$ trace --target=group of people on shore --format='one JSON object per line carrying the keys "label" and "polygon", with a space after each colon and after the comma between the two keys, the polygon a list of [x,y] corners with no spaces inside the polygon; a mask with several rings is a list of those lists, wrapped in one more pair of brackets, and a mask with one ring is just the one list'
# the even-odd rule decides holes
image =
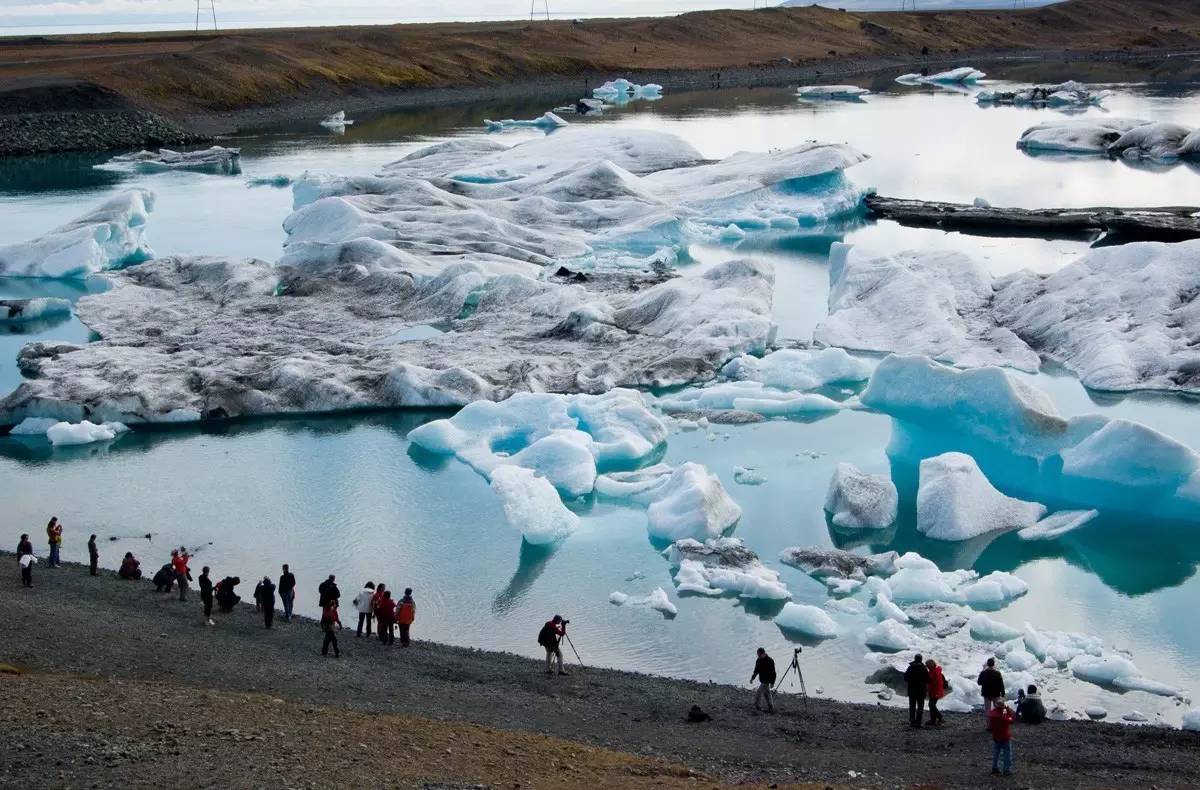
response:
{"label": "group of people on shore", "polygon": [[[393,645],[398,631],[401,647],[411,646],[411,630],[416,618],[416,605],[412,588],[405,588],[402,596],[396,599],[386,584],[368,581],[352,602],[359,616],[356,636],[371,636],[373,625],[381,644]],[[284,621],[292,621],[297,581],[288,564],[283,564],[277,584],[268,574],[257,582],[254,592],[255,609],[262,615],[266,629],[273,627],[277,604],[282,604]],[[241,577],[227,576],[213,583],[210,567],[204,566],[197,581],[205,624],[212,627],[216,624],[212,617],[214,605],[221,613],[232,613],[242,598],[236,593]],[[186,602],[193,578],[190,568],[193,552],[182,546],[171,551],[170,558],[151,578],[158,593],[169,593],[176,588],[179,601]],[[341,593],[331,573],[318,587],[318,601],[321,612],[320,625],[323,634],[322,655],[328,655],[331,647],[335,657],[341,657],[336,635],[342,628],[339,612]],[[22,534],[16,549],[23,587],[33,587],[32,569],[38,560],[28,534]],[[56,517],[51,519],[46,528],[49,551],[46,566],[52,568],[59,567],[64,528]],[[131,552],[126,552],[117,573],[121,579],[136,580],[143,578],[140,562]],[[88,541],[90,575],[98,575],[99,551],[94,533]]]}

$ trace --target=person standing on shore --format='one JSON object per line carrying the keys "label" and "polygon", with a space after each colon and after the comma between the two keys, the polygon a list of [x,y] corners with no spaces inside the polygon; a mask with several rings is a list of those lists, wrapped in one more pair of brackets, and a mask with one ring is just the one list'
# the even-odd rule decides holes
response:
{"label": "person standing on shore", "polygon": [[266,629],[271,629],[273,623],[276,601],[276,586],[271,580],[269,576],[264,576],[262,582],[258,585],[257,600],[261,608]]}
{"label": "person standing on shore", "polygon": [[930,680],[929,671],[924,663],[921,655],[917,654],[906,669],[904,676],[907,687],[910,726],[917,728],[923,727],[924,707]]}
{"label": "person standing on shore", "polygon": [[335,598],[328,601],[323,608],[320,624],[324,635],[321,654],[327,657],[330,646],[334,651],[335,658],[341,658],[335,630],[335,626],[339,631],[342,627],[338,613],[338,600]]}
{"label": "person standing on shore", "polygon": [[49,547],[49,557],[47,563],[47,567],[58,567],[60,564],[60,551],[62,542],[63,528],[57,517],[52,517],[48,523],[46,528]]}
{"label": "person standing on shore", "polygon": [[396,618],[400,633],[401,646],[407,648],[410,644],[410,628],[415,620],[416,606],[412,594],[412,588],[406,588],[397,608],[397,614]]}
{"label": "person standing on shore", "polygon": [[20,564],[21,559],[26,555],[33,555],[33,546],[28,534],[23,532],[19,540],[16,552],[19,566],[22,572],[22,579],[24,579],[24,565]]}
{"label": "person standing on shore", "polygon": [[20,555],[19,563],[21,571],[21,576],[23,587],[32,588],[32,567],[37,561],[36,556],[32,552]]}
{"label": "person standing on shore", "polygon": [[89,568],[91,576],[98,576],[98,566],[99,554],[96,540],[97,536],[93,533],[89,539],[88,543],[89,559]]}
{"label": "person standing on shore", "polygon": [[946,694],[946,683],[942,667],[932,658],[926,661],[926,665],[929,675],[928,695],[929,725],[939,725],[943,723],[944,718],[937,706],[938,701]]}
{"label": "person standing on shore", "polygon": [[375,612],[379,640],[382,644],[389,645],[394,644],[394,631],[395,607],[391,591],[385,591],[382,598],[377,602]]}
{"label": "person standing on shore", "polygon": [[340,599],[340,591],[337,586],[335,580],[335,575],[330,574],[326,580],[320,584],[318,588],[319,598],[319,606],[323,611],[330,601]]}
{"label": "person standing on shore", "polygon": [[755,698],[755,710],[762,711],[761,703],[765,698],[766,706],[766,712],[773,714],[772,692],[776,677],[776,668],[773,660],[761,646],[756,651],[757,656],[750,683],[754,683],[757,678],[759,685]]}
{"label": "person standing on shore", "polygon": [[[988,658],[985,667],[980,674],[977,680],[984,703],[984,714],[988,715],[995,706],[997,700],[1003,701],[1005,694],[1005,689],[1002,675],[995,667],[995,658]],[[989,717],[988,724],[989,729],[991,720]]]}
{"label": "person standing on shore", "polygon": [[213,584],[210,577],[210,567],[204,566],[198,581],[204,616],[206,625],[211,626],[216,625],[211,617],[213,605]]}
{"label": "person standing on shore", "polygon": [[362,637],[365,623],[366,633],[369,638],[372,633],[373,610],[376,587],[372,581],[367,581],[363,588],[353,601],[355,608],[358,613],[358,622],[355,637]]}
{"label": "person standing on shore", "polygon": [[283,609],[285,621],[290,621],[292,617],[293,608],[295,596],[296,578],[290,571],[288,564],[283,564],[280,579],[279,577],[278,589]]}
{"label": "person standing on shore", "polygon": [[539,633],[537,642],[546,650],[546,674],[550,675],[554,672],[553,663],[557,659],[558,675],[564,675],[568,674],[563,668],[563,659],[560,644],[561,639],[565,636],[567,623],[560,615],[556,614],[551,620],[545,623]]}
{"label": "person standing on shore", "polygon": [[190,570],[188,566],[190,557],[185,547],[180,547],[180,550],[172,552],[172,565],[175,577],[178,584],[179,596],[179,601],[186,601],[191,577]]}
{"label": "person standing on shore", "polygon": [[988,715],[989,727],[991,731],[993,746],[992,755],[992,767],[991,774],[996,775],[1002,773],[1006,776],[1011,776],[1013,768],[1013,759],[1011,726],[1014,720],[1014,716],[1012,710],[1008,708],[1003,697],[992,700],[992,705]]}

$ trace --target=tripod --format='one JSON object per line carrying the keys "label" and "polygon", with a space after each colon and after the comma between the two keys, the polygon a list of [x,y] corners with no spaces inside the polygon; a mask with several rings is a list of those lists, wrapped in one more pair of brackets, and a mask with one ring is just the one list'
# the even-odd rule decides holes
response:
{"label": "tripod", "polygon": [[584,665],[580,656],[569,636],[564,632],[564,636],[575,655],[581,667],[585,666]]}
{"label": "tripod", "polygon": [[793,658],[776,685],[776,689],[782,689],[785,682],[793,671],[795,674],[793,679],[798,680],[801,695],[803,702],[805,712],[807,713],[808,696],[804,679],[798,664],[798,656],[802,652],[802,648],[798,647],[794,649]]}

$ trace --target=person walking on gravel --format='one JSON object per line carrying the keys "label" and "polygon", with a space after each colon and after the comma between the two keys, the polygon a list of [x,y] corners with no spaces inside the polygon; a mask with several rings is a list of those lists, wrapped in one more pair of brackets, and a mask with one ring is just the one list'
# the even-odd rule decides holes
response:
{"label": "person walking on gravel", "polygon": [[922,726],[924,714],[924,707],[930,680],[929,672],[921,655],[917,654],[906,669],[904,676],[906,682],[909,707],[909,714],[910,726],[918,729]]}
{"label": "person walking on gravel", "polygon": [[91,576],[98,576],[98,566],[99,554],[96,542],[97,536],[93,533],[89,539],[88,543],[89,559],[89,570]]}
{"label": "person walking on gravel", "polygon": [[358,614],[358,620],[356,632],[356,637],[362,637],[365,624],[366,635],[370,637],[372,633],[373,611],[376,586],[372,581],[367,581],[362,589],[352,601]]}
{"label": "person walking on gravel", "polygon": [[412,588],[406,588],[404,594],[397,607],[397,623],[400,632],[401,646],[407,648],[410,644],[410,628],[415,620],[416,606],[412,594]]}
{"label": "person walking on gravel", "polygon": [[928,698],[929,717],[928,725],[941,725],[945,719],[937,706],[938,701],[947,693],[947,686],[942,668],[933,658],[926,660],[926,665],[929,675]]}
{"label": "person walking on gravel", "polygon": [[756,651],[757,657],[751,679],[752,684],[757,679],[759,683],[755,698],[755,709],[762,712],[762,700],[766,701],[766,712],[773,714],[772,692],[776,679],[776,668],[773,660],[761,646]]}
{"label": "person walking on gravel", "polygon": [[335,629],[341,630],[342,626],[338,613],[338,602],[336,598],[330,600],[323,609],[320,623],[324,636],[321,654],[327,657],[330,646],[332,646],[335,658],[340,658],[340,654]]}
{"label": "person walking on gravel", "polygon": [[276,601],[276,586],[271,580],[269,576],[265,576],[257,587],[256,594],[256,600],[262,613],[266,629],[271,629],[274,617]]}
{"label": "person walking on gravel", "polygon": [[211,626],[216,625],[211,617],[213,606],[214,593],[213,592],[213,584],[210,577],[210,567],[204,566],[198,581],[204,616],[206,625]]}
{"label": "person walking on gravel", "polygon": [[47,567],[58,567],[60,564],[60,551],[62,542],[63,528],[57,517],[52,517],[48,523],[46,529],[49,548],[49,556],[47,562]]}
{"label": "person walking on gravel", "polygon": [[[984,703],[984,712],[986,716],[995,707],[997,700],[1003,701],[1005,694],[1005,689],[1002,675],[995,667],[995,658],[988,658],[985,667],[980,674],[977,680]],[[991,720],[989,717],[989,727]]]}
{"label": "person walking on gravel", "polygon": [[546,674],[550,675],[554,673],[553,663],[556,659],[558,675],[569,675],[563,668],[563,658],[560,646],[561,639],[566,635],[566,627],[568,622],[559,615],[555,614],[552,619],[544,624],[538,635],[538,643],[546,650]]}
{"label": "person walking on gravel", "polygon": [[278,584],[278,590],[282,605],[284,614],[284,619],[289,622],[292,618],[295,596],[296,580],[295,575],[290,572],[288,564],[282,564],[282,572]]}

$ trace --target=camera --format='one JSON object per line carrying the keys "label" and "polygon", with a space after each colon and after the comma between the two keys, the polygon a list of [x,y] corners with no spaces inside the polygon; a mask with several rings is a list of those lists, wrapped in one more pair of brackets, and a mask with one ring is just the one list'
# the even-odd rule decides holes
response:
{"label": "camera", "polygon": [[563,625],[566,625],[570,623],[570,620],[568,619],[563,619],[562,621]]}
{"label": "camera", "polygon": [[802,653],[802,647],[795,647],[794,650],[794,656],[796,656]]}

